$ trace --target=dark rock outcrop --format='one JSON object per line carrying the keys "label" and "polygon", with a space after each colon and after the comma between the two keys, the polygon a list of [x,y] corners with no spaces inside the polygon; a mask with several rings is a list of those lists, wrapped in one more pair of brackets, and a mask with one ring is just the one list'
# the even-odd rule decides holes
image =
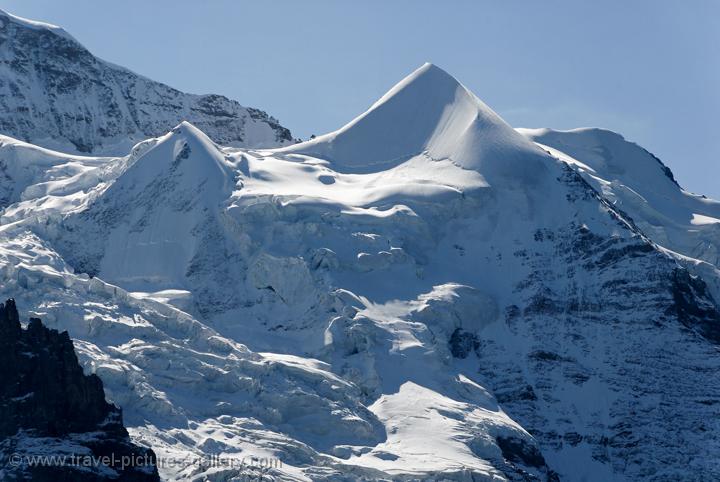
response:
{"label": "dark rock outcrop", "polygon": [[697,330],[701,335],[715,343],[720,344],[720,313],[711,296],[704,281],[698,277],[692,276],[686,269],[676,268],[671,275],[671,291],[674,303],[668,310],[668,314],[675,314],[684,325],[691,329]]}
{"label": "dark rock outcrop", "polygon": [[[31,318],[26,330],[22,328],[14,300],[10,299],[4,304],[0,304],[0,441],[0,454],[6,465],[0,472],[1,480],[66,481],[78,480],[93,481],[151,482],[159,480],[153,451],[132,444],[123,424],[121,410],[106,401],[101,380],[95,375],[85,375],[79,363],[71,340],[66,332],[61,333],[44,327],[39,318]],[[41,456],[54,458],[40,460]]]}
{"label": "dark rock outcrop", "polygon": [[479,347],[479,343],[476,335],[472,333],[466,332],[460,328],[457,328],[450,337],[449,343],[450,351],[454,357],[463,359],[468,357],[471,353]]}
{"label": "dark rock outcrop", "polygon": [[[558,474],[549,469],[543,456],[537,446],[530,444],[526,441],[515,437],[497,437],[496,442],[501,451],[503,458],[510,464],[543,469],[546,476],[545,480],[548,482],[559,482]],[[538,480],[528,473],[522,480]]]}

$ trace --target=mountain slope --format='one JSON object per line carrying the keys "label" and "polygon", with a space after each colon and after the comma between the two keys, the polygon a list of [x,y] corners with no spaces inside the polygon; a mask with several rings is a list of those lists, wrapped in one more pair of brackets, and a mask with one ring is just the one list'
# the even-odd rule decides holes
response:
{"label": "mountain slope", "polygon": [[[204,246],[204,241],[193,235],[203,229],[217,230],[217,220],[213,220],[213,213],[231,193],[234,182],[234,174],[223,155],[207,136],[188,123],[182,123],[141,156],[110,185],[89,208],[79,214],[77,222],[67,224],[67,230],[82,234],[78,240],[83,246],[69,246],[70,258],[77,269],[122,285],[136,284],[139,291],[148,283],[158,287],[179,288],[192,260]],[[61,234],[61,242],[68,242],[73,238],[73,234]],[[92,226],[92,234],[82,231],[84,226]]]}
{"label": "mountain slope", "polygon": [[259,110],[245,107],[222,96],[186,94],[95,57],[72,37],[59,27],[23,19],[0,11],[0,133],[46,147],[72,152],[123,155],[134,144],[146,138],[163,134],[185,119],[197,125],[216,141],[226,145],[254,147],[268,147],[286,144],[292,141],[291,133],[271,117]]}
{"label": "mountain slope", "polygon": [[[392,167],[422,153],[433,159],[451,158],[463,168],[481,170],[486,174],[495,169],[516,170],[523,157],[532,157],[537,149],[516,133],[498,116],[473,94],[440,68],[427,63],[401,81],[364,113],[339,130],[307,142],[288,147],[279,152],[298,153],[329,160],[337,171],[378,169]],[[501,160],[502,166],[494,165]]]}
{"label": "mountain slope", "polygon": [[0,305],[0,437],[0,453],[4,457],[14,457],[0,471],[3,480],[31,480],[36,482],[81,479],[86,481],[99,482],[114,480],[124,482],[150,482],[159,480],[153,452],[145,448],[133,445],[123,424],[121,410],[106,402],[101,381],[96,375],[84,376],[67,333],[47,329],[38,318],[31,318],[27,328],[22,328],[14,299]]}
{"label": "mountain slope", "polygon": [[572,166],[609,202],[632,217],[637,226],[656,243],[673,252],[686,267],[695,273],[706,277],[715,297],[720,298],[719,272],[720,260],[720,202],[685,191],[676,182],[669,168],[653,155],[641,147],[610,131],[599,129],[579,129],[568,131],[556,131],[548,129],[519,129],[518,131]]}
{"label": "mountain slope", "polygon": [[[670,480],[717,479],[717,380],[719,311],[710,286],[714,272],[691,276],[684,261],[653,241],[638,221],[617,206],[566,155],[533,143],[510,127],[451,76],[427,64],[395,86],[368,111],[338,131],[301,144],[273,150],[224,149],[191,124],[181,124],[166,135],[142,144],[91,189],[59,191],[56,197],[30,184],[23,192],[40,194],[6,207],[1,228],[0,270],[6,288],[76,338],[82,362],[101,376],[112,399],[124,408],[133,436],[151,444],[158,455],[239,454],[279,457],[284,463],[265,474],[278,480]],[[205,476],[218,480],[246,474],[239,468],[215,471],[206,467],[182,467],[162,474],[176,480]],[[74,181],[68,176],[56,179],[61,186]]]}

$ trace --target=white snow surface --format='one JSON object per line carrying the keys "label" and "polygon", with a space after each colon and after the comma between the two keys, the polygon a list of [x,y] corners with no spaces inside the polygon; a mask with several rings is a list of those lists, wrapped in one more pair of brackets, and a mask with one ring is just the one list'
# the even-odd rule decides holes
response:
{"label": "white snow surface", "polygon": [[[663,285],[680,266],[707,265],[700,277],[713,284],[713,247],[695,250],[695,237],[717,243],[717,203],[683,192],[643,150],[606,131],[515,131],[450,75],[428,63],[403,80],[363,114],[339,130],[304,143],[273,150],[220,147],[194,125],[183,122],[163,136],[141,142],[125,157],[86,157],[57,153],[3,136],[0,157],[7,181],[0,184],[0,295],[16,297],[19,306],[72,336],[84,367],[102,378],[109,398],[122,407],[133,440],[151,446],[160,457],[190,458],[210,454],[239,459],[279,457],[281,468],[160,467],[167,480],[241,480],[243,475],[262,473],[267,480],[551,480],[555,471],[562,480],[674,480],[688,474],[702,478],[720,476],[711,462],[719,453],[712,400],[718,395],[716,347],[665,313],[675,305]],[[628,432],[640,442],[625,444]]]}
{"label": "white snow surface", "polygon": [[432,64],[426,63],[395,86],[364,113],[339,130],[300,144],[281,149],[279,153],[298,153],[330,161],[334,170],[367,172],[394,167],[420,154],[435,160],[450,159],[460,167],[478,171],[489,176],[502,174],[513,176],[524,170],[533,175],[533,159],[539,150],[517,134],[494,112],[450,75]]}
{"label": "white snow surface", "polygon": [[0,11],[2,17],[0,27],[5,28],[7,21],[18,25],[24,28],[28,28],[36,30],[46,30],[56,35],[59,35],[69,40],[76,41],[75,39],[62,28],[58,26],[44,22],[29,19],[12,14],[8,12]]}

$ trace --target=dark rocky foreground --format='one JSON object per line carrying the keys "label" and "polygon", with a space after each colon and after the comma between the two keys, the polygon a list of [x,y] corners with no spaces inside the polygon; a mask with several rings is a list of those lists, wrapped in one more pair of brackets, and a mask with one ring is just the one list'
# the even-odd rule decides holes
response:
{"label": "dark rocky foreground", "polygon": [[159,480],[154,453],[149,449],[137,446],[132,443],[124,426],[120,409],[106,401],[101,380],[95,375],[85,375],[78,361],[72,342],[67,333],[46,328],[38,318],[31,318],[27,328],[22,328],[14,299],[0,305],[0,459],[4,463],[0,468],[0,480],[24,480],[56,482],[71,481],[98,481],[147,482]]}

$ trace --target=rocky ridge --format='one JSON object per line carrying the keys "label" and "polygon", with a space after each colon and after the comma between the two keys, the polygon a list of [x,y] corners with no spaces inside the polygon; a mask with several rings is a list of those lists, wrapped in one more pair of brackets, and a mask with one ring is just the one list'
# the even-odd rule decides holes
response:
{"label": "rocky ridge", "polygon": [[[22,328],[14,299],[8,299],[0,308],[0,452],[6,464],[0,471],[3,480],[31,480],[35,482],[50,482],[78,480],[101,482],[113,480],[124,482],[148,482],[159,481],[152,450],[132,444],[124,426],[120,409],[106,401],[101,380],[95,375],[84,375],[67,332],[59,332],[46,328],[38,318],[31,318],[26,328]],[[39,458],[47,456],[56,457],[48,461]]]}
{"label": "rocky ridge", "polygon": [[98,58],[61,28],[20,18],[0,10],[0,133],[41,146],[75,153],[123,155],[138,141],[163,134],[185,119],[192,122],[206,132],[213,140],[222,144],[243,147],[271,147],[293,143],[291,133],[274,118],[261,110],[246,107],[221,95],[198,95],[185,93]]}

